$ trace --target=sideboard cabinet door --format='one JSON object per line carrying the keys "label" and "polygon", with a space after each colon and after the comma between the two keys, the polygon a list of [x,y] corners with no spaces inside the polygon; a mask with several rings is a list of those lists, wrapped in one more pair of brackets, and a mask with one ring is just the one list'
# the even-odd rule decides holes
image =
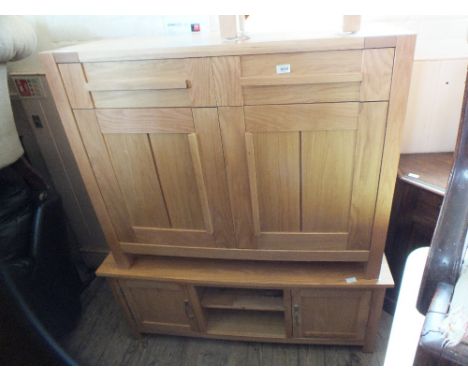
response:
{"label": "sideboard cabinet door", "polygon": [[75,118],[95,176],[114,227],[121,243],[134,243],[176,246],[211,247],[235,247],[235,240],[229,200],[217,108],[141,108],[137,109],[104,109],[74,110]]}
{"label": "sideboard cabinet door", "polygon": [[337,103],[219,107],[220,123],[231,191],[231,197],[237,237],[241,247],[262,249],[339,251],[351,261],[366,261],[369,253],[385,133],[388,102],[345,102]]}
{"label": "sideboard cabinet door", "polygon": [[366,327],[369,314],[372,292],[368,290],[362,290],[356,289],[352,290],[336,289],[299,289],[292,291],[292,303],[293,329],[294,337],[301,338],[338,339],[345,341],[363,341],[365,336]]}

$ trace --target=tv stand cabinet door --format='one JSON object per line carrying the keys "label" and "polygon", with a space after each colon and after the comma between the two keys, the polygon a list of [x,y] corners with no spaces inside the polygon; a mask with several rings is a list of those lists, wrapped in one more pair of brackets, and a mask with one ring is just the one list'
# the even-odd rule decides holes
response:
{"label": "tv stand cabinet door", "polygon": [[328,338],[332,342],[338,340],[345,342],[360,344],[364,341],[365,337],[370,308],[372,292],[370,290],[354,289],[350,290],[336,289],[300,289],[292,291],[293,335],[297,338],[322,339],[325,343]]}
{"label": "tv stand cabinet door", "polygon": [[193,332],[198,330],[198,325],[192,307],[189,295],[185,286],[173,283],[163,283],[150,281],[130,280],[120,280],[119,283],[131,312],[136,322],[137,330],[141,332]]}

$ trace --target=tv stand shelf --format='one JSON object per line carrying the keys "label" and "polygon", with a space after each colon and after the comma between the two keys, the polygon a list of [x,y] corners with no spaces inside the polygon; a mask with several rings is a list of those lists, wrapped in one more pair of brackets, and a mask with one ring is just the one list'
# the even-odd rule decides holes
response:
{"label": "tv stand shelf", "polygon": [[203,308],[218,309],[242,310],[265,311],[284,311],[283,296],[282,290],[266,290],[244,289],[220,288],[203,288],[201,300],[201,304]]}

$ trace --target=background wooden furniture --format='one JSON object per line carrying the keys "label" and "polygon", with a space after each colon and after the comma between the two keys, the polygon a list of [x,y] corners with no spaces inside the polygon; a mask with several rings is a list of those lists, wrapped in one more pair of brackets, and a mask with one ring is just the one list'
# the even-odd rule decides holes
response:
{"label": "background wooden furniture", "polygon": [[[284,262],[276,266],[295,274],[306,262],[325,262],[327,273],[318,278],[320,266],[308,268],[319,292],[299,283],[296,290],[287,290],[273,280],[269,288],[283,297],[285,311],[257,310],[253,313],[237,312],[225,307],[203,318],[195,311],[205,309],[202,289],[218,270],[211,268],[203,273],[206,280],[190,285],[120,284],[115,294],[133,317],[138,332],[178,328],[215,335],[229,331],[240,338],[250,338],[263,327],[262,339],[289,339],[292,335],[316,343],[324,336],[328,342],[364,344],[369,350],[383,296],[378,277],[382,268],[383,251],[398,159],[399,131],[404,118],[415,39],[413,35],[375,35],[272,41],[254,38],[235,44],[223,43],[219,38],[151,41],[93,43],[41,54],[62,121],[113,255],[115,267],[128,268],[127,279],[141,279],[141,260],[152,272],[146,276],[150,282],[156,281],[158,256],[191,258],[191,268],[206,263],[208,258],[227,261],[247,269],[251,260],[263,260],[258,267],[269,270],[269,261]],[[190,322],[182,321],[180,306],[174,308],[174,321],[169,323],[149,306],[154,296],[184,303]],[[327,279],[350,262],[356,274],[342,284],[343,296],[329,289]],[[235,300],[265,301],[265,294],[237,295],[231,290],[226,294]],[[360,278],[369,280],[361,292],[346,290],[360,285]],[[120,277],[118,271],[104,272],[105,266],[97,273],[112,278]],[[251,288],[261,288],[261,282],[253,280]],[[343,320],[335,313],[345,306]],[[283,324],[283,320],[297,322],[292,326]],[[318,313],[309,307],[322,306]]]}
{"label": "background wooden furniture", "polygon": [[395,288],[387,290],[385,300],[384,307],[390,314],[394,312],[399,291],[404,267],[409,254],[417,248],[429,246],[434,232],[445,192],[448,179],[453,164],[453,153],[431,153],[427,154],[405,154],[401,155],[386,245],[385,251],[395,283]]}
{"label": "background wooden furniture", "polygon": [[[34,168],[61,197],[63,206],[71,229],[70,236],[73,246],[88,266],[94,269],[100,264],[108,252],[108,247],[76,163],[51,94],[44,75],[32,74],[18,74],[10,73],[10,91],[12,107],[19,136],[28,160]],[[33,84],[36,89],[36,93],[20,94],[15,84],[15,80],[22,84],[28,81]]]}

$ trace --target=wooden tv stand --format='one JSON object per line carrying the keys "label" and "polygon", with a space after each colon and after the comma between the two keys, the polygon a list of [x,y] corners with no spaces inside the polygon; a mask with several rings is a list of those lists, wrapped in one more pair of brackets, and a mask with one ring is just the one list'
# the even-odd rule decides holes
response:
{"label": "wooden tv stand", "polygon": [[373,32],[348,35],[281,37],[258,36],[242,42],[223,42],[219,37],[199,35],[178,38],[99,41],[40,54],[61,120],[112,254],[97,272],[108,279],[136,331],[269,341],[350,344],[361,345],[371,350],[385,289],[392,285],[383,254],[399,156],[399,132],[404,120],[415,42],[415,35]]}
{"label": "wooden tv stand", "polygon": [[137,260],[131,269],[125,269],[117,266],[110,255],[97,271],[98,276],[107,277],[116,298],[122,306],[129,322],[135,332],[160,333],[211,338],[277,342],[327,344],[362,345],[364,351],[373,351],[385,290],[394,284],[385,260],[377,280],[365,279],[362,264],[347,264],[339,266],[329,263],[312,263],[302,264],[286,263],[180,259],[159,257],[155,258],[142,257]]}

